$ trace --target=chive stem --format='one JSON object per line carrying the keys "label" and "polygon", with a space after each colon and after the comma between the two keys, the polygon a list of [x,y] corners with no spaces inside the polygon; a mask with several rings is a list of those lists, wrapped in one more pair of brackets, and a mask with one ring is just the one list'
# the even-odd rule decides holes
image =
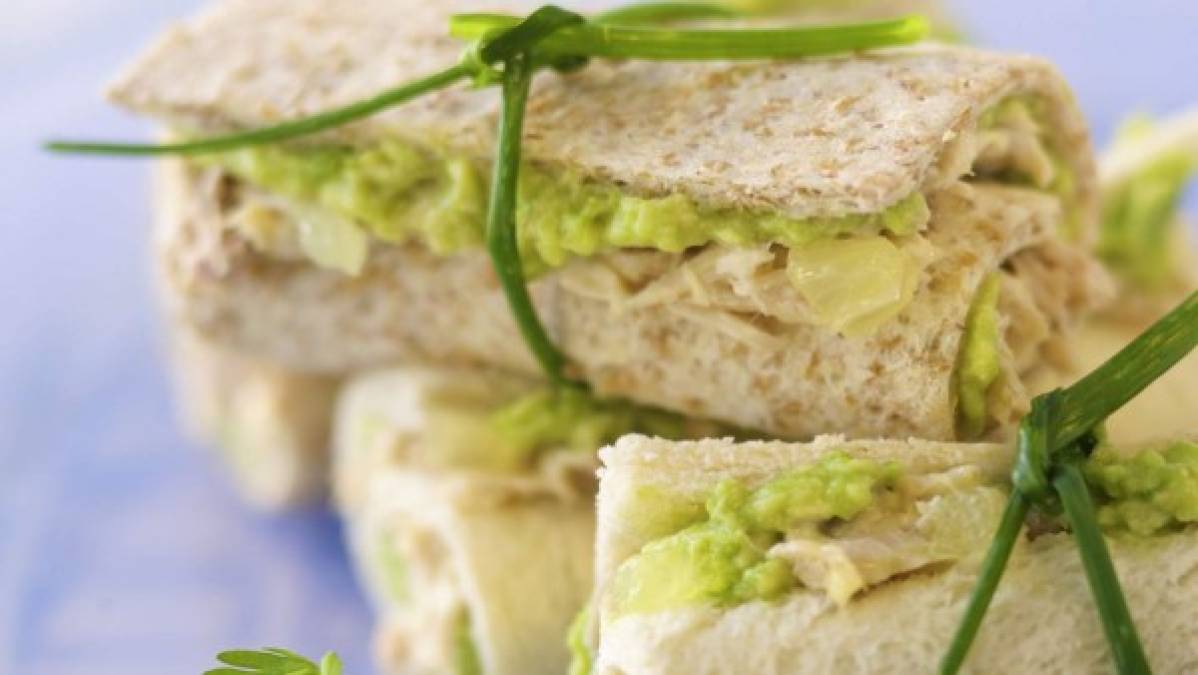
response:
{"label": "chive stem", "polygon": [[503,102],[486,227],[486,241],[494,268],[523,338],[551,382],[557,385],[565,384],[564,370],[565,358],[549,338],[539,319],[526,284],[518,246],[516,223],[516,205],[524,114],[532,77],[532,66],[529,52],[524,52],[505,61],[502,86]]}
{"label": "chive stem", "polygon": [[1195,292],[1104,364],[1064,391],[1053,437],[1056,447],[1067,446],[1083,436],[1136,396],[1198,346],[1198,292]]}
{"label": "chive stem", "polygon": [[939,671],[943,675],[953,675],[959,671],[975,638],[1005,570],[1006,565],[1016,544],[1031,503],[1018,489],[1011,493],[997,530],[981,566],[979,576],[963,617],[946,653],[941,661]]}
{"label": "chive stem", "polygon": [[1136,675],[1152,673],[1128,607],[1095,514],[1095,508],[1082,472],[1076,461],[1066,461],[1059,466],[1053,479],[1053,484],[1069,520],[1079,551],[1094,601],[1098,609],[1117,672],[1121,675]]}
{"label": "chive stem", "polygon": [[197,155],[214,153],[286,141],[339,127],[409,101],[420,96],[445,87],[474,74],[474,70],[470,65],[460,63],[444,70],[412,81],[374,96],[337,109],[268,127],[181,143],[156,144],[117,143],[66,141],[52,141],[44,145],[46,149],[55,152],[119,156],[176,155]]}
{"label": "chive stem", "polygon": [[648,2],[616,8],[596,15],[591,19],[591,23],[614,25],[637,25],[663,23],[673,21],[711,19],[729,19],[741,16],[742,12],[723,5],[699,2]]}
{"label": "chive stem", "polygon": [[973,641],[1019,533],[1015,516],[1021,522],[1031,503],[1038,503],[1054,492],[1065,505],[1119,673],[1146,673],[1150,672],[1094,514],[1094,508],[1076,459],[1085,454],[1081,446],[1099,425],[1198,346],[1198,292],[1194,293],[1097,369],[1067,389],[1050,392],[1034,399],[1031,411],[1021,423],[1011,497],[962,621],[940,666],[942,675],[958,672]]}
{"label": "chive stem", "polygon": [[[847,25],[783,29],[676,30],[588,23],[566,27],[547,37],[536,46],[538,54],[551,59],[570,57],[598,57],[624,59],[686,61],[691,60],[737,60],[792,59],[914,43],[926,37],[929,31],[928,21],[918,15],[895,20]],[[520,24],[520,17],[495,14],[459,14],[451,19],[451,35],[466,40],[477,40]]]}

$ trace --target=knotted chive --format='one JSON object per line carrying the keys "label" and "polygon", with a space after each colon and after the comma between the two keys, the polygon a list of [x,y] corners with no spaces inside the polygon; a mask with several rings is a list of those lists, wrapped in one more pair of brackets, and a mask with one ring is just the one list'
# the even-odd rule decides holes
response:
{"label": "knotted chive", "polygon": [[1151,672],[1097,522],[1087,486],[1077,465],[1092,446],[1089,437],[1094,429],[1198,346],[1198,291],[1094,371],[1069,388],[1050,392],[1034,399],[1031,413],[1021,422],[1012,494],[982,566],[962,621],[939,667],[942,675],[958,673],[989,606],[1031,505],[1055,495],[1061,501],[1075,538],[1117,671],[1122,674]]}

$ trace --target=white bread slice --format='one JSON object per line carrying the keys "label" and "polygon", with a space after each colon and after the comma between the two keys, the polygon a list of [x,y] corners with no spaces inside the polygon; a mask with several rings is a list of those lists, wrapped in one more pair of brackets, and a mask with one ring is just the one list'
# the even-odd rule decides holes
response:
{"label": "white bread slice", "polygon": [[[528,109],[523,157],[536,165],[613,183],[638,195],[686,194],[703,206],[783,212],[796,218],[878,212],[943,179],[940,163],[959,138],[975,127],[984,111],[1011,95],[1033,94],[1043,99],[1052,142],[1075,177],[1083,223],[1090,224],[1097,211],[1096,172],[1085,123],[1058,71],[1045,61],[957,47],[927,46],[866,55],[791,62],[717,63],[595,62],[578,74],[539,76]],[[464,44],[447,36],[448,16],[460,11],[530,10],[536,3],[507,0],[222,0],[203,15],[169,30],[110,90],[114,101],[133,110],[185,128],[212,129],[256,126],[328,110],[458,62]],[[420,145],[431,145],[490,160],[499,93],[462,87],[437,93],[339,130],[324,139],[362,143],[395,136]]]}
{"label": "white bread slice", "polygon": [[[494,398],[525,388],[527,383],[476,372],[388,371],[350,381],[337,409],[335,467],[338,500],[353,561],[379,615],[374,639],[380,671],[390,674],[421,675],[454,672],[457,631],[468,630],[486,675],[559,674],[569,661],[562,635],[590,592],[594,517],[594,457],[549,457],[537,471],[516,474],[440,467],[424,425],[431,396],[442,406],[451,405],[454,394],[473,401],[462,414],[477,414],[478,386],[488,385]],[[407,581],[397,585],[387,567],[401,558]]]}
{"label": "white bread slice", "polygon": [[272,512],[317,500],[325,495],[332,409],[338,386],[338,378],[288,371],[265,361],[248,358],[215,346],[179,327],[170,331],[169,348],[176,405],[182,427],[193,440],[218,451],[241,497],[249,504]]}
{"label": "white bread slice", "polygon": [[[1053,239],[1060,212],[1056,201],[1038,192],[1009,187],[960,184],[935,196],[928,238],[938,253],[906,312],[870,336],[851,339],[812,325],[784,325],[742,312],[723,311],[686,300],[640,309],[623,308],[622,281],[608,260],[581,261],[535,282],[532,289],[549,332],[598,391],[786,437],[810,437],[833,429],[854,436],[955,438],[955,400],[952,376],[968,307],[981,281],[1013,256],[1046,273],[1026,279],[1046,326],[1045,340],[1061,339],[1078,316],[1107,299],[1108,280],[1089,258]],[[294,369],[336,374],[375,369],[399,363],[483,364],[536,377],[538,371],[519,336],[486,258],[481,252],[440,258],[417,246],[375,246],[363,274],[354,278],[306,264],[271,260],[232,233],[231,214],[235,208],[218,175],[171,163],[164,166],[157,234],[157,254],[171,317],[214,342]],[[1001,383],[1015,404],[997,424],[1005,427],[1027,399],[1018,371]],[[615,279],[615,295],[605,290],[594,278]]]}
{"label": "white bread slice", "polygon": [[585,602],[590,588],[594,514],[589,500],[562,501],[548,491],[539,497],[510,491],[500,482],[497,486],[481,475],[471,476],[389,467],[372,478],[371,491],[363,511],[348,520],[347,535],[353,557],[369,588],[381,589],[377,567],[382,544],[398,547],[405,559],[411,590],[407,600],[388,599],[384,591],[374,590],[379,616],[375,637],[377,661],[384,672],[408,675],[454,672],[454,632],[464,610],[483,670],[487,675],[561,674],[569,661],[563,638],[569,622]]}
{"label": "white bread slice", "polygon": [[[798,591],[777,603],[753,602],[726,609],[694,608],[598,620],[595,675],[707,675],[739,673],[766,675],[934,672],[949,643],[976,578],[976,564],[956,564],[947,569],[917,573],[883,583],[839,608],[822,593]],[[642,437],[627,437],[602,452],[596,570],[598,595],[617,564],[646,543],[633,526],[632,495],[643,486],[665,485],[672,491],[706,492],[721,478],[736,476],[752,484],[789,467],[807,463],[835,448],[857,455],[903,462],[915,473],[977,462],[986,473],[1006,473],[1011,451],[1003,446],[881,442],[860,444],[827,437],[805,446],[775,443],[737,444],[717,440],[674,444]],[[1074,544],[1066,534],[1045,534],[1018,546],[964,669],[972,673],[1048,673],[1083,674],[1112,672],[1105,642]],[[1148,653],[1157,672],[1193,672],[1198,666],[1198,624],[1192,611],[1198,573],[1198,536],[1192,530],[1144,539],[1110,538],[1113,558]]]}

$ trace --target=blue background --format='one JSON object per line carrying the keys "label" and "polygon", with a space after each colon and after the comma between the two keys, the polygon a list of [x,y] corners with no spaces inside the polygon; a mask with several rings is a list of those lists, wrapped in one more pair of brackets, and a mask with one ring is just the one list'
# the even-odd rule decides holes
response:
{"label": "blue background", "polygon": [[[0,396],[0,675],[194,675],[212,664],[212,654],[229,646],[279,644],[314,653],[333,648],[345,655],[350,674],[368,674],[369,615],[352,582],[334,518],[318,510],[282,516],[257,515],[238,503],[213,459],[179,437],[161,367],[147,261],[147,171],[142,163],[50,158],[35,147],[39,139],[66,132],[96,137],[139,137],[146,127],[108,108],[96,94],[100,85],[166,22],[199,6],[195,0],[11,0],[0,5]],[[1020,0],[956,5],[973,39],[984,44],[1047,55],[1062,66],[1103,142],[1121,117],[1133,109],[1165,113],[1198,101],[1198,5],[1186,0],[1107,1]]]}

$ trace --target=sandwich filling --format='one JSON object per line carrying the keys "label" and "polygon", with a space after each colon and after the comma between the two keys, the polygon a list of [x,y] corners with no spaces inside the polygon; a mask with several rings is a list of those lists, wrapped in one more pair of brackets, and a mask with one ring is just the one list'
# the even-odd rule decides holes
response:
{"label": "sandwich filling", "polygon": [[[792,255],[786,276],[812,307],[811,322],[849,333],[870,333],[908,304],[928,259],[911,250],[912,240],[927,227],[930,217],[926,194],[917,191],[880,212],[795,218],[776,213],[709,208],[682,194],[639,195],[568,172],[551,172],[530,164],[522,168],[517,210],[518,239],[524,264],[532,275],[564,265],[572,259],[628,249],[675,253],[692,252],[711,245],[734,248],[777,247]],[[486,165],[454,153],[391,138],[363,148],[320,146],[264,146],[229,152],[209,161],[262,192],[237,218],[240,233],[264,253],[286,258],[304,257],[321,265],[355,274],[361,272],[373,240],[385,244],[416,242],[444,255],[482,247],[488,190]],[[1058,194],[1068,211],[1075,195],[1068,168],[1046,133],[1041,101],[1029,96],[1012,96],[982,115],[978,130],[962,134],[944,154],[941,184],[962,178],[1032,186]],[[881,281],[848,291],[835,278],[856,269],[872,269]]]}
{"label": "sandwich filling", "polygon": [[[1138,290],[1151,292],[1165,290],[1193,270],[1183,270],[1184,260],[1178,253],[1185,248],[1175,245],[1180,228],[1177,217],[1178,207],[1189,181],[1198,170],[1198,161],[1185,149],[1163,154],[1137,173],[1105,194],[1098,252],[1104,262],[1129,285]],[[1152,132],[1153,124],[1145,119],[1136,119],[1128,123],[1120,133],[1116,145],[1135,143]]]}
{"label": "sandwich filling", "polygon": [[348,444],[362,453],[385,455],[408,466],[437,469],[461,469],[506,473],[534,471],[554,455],[581,455],[590,458],[598,449],[627,434],[636,433],[676,440],[724,435],[734,431],[726,426],[695,420],[674,413],[617,400],[602,399],[579,389],[504,383],[488,377],[474,378],[462,377],[423,387],[418,405],[422,418],[409,429],[400,428],[380,413],[364,409],[346,422],[352,439]]}
{"label": "sandwich filling", "polygon": [[448,545],[439,535],[414,520],[406,522],[397,518],[376,534],[381,566],[379,570],[388,583],[387,596],[380,599],[383,604],[379,646],[389,662],[408,662],[436,670],[451,668],[454,675],[480,675],[482,671],[478,649],[473,633],[471,615],[461,583],[453,571]]}
{"label": "sandwich filling", "polygon": [[[1010,486],[988,482],[977,467],[964,466],[933,474],[916,474],[895,463],[882,463],[834,452],[815,464],[798,468],[753,487],[731,479],[717,484],[702,506],[687,498],[674,513],[695,513],[689,524],[658,535],[620,565],[600,599],[603,612],[611,618],[697,606],[731,606],[747,602],[775,600],[799,591],[822,593],[841,606],[858,594],[900,576],[960,563],[976,562],[986,549],[1006,503]],[[1105,446],[1088,460],[1085,470],[1094,489],[1101,523],[1109,532],[1148,536],[1198,523],[1198,443],[1184,441],[1130,455]]]}

